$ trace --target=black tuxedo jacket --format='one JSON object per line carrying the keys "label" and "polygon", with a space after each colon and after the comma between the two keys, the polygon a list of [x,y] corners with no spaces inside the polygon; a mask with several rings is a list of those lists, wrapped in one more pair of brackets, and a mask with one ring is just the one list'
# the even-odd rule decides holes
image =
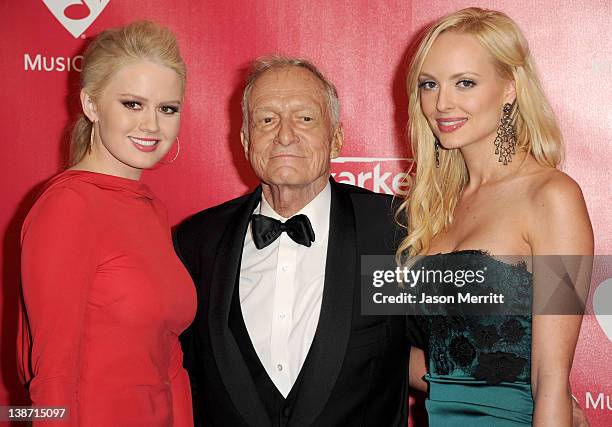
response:
{"label": "black tuxedo jacket", "polygon": [[[289,420],[289,427],[354,425],[365,426],[407,426],[407,369],[410,343],[420,337],[401,316],[361,316],[360,256],[372,254],[393,254],[396,234],[391,206],[391,197],[370,192],[357,187],[332,182],[329,238],[322,305],[316,333],[301,373],[303,377]],[[185,355],[185,366],[191,378],[196,426],[270,426],[271,422],[233,335],[228,326],[228,317],[234,288],[238,283],[244,238],[251,215],[261,198],[261,187],[252,193],[198,213],[179,226],[174,237],[177,252],[189,271],[197,287],[198,309],[194,322],[181,338]]]}

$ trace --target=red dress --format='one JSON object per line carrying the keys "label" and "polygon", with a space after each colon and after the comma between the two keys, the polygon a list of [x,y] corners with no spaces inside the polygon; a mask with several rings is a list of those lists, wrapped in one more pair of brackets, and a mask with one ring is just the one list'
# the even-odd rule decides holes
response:
{"label": "red dress", "polygon": [[197,298],[192,281],[173,249],[167,215],[164,207],[142,183],[130,179],[84,171],[67,171],[52,179],[29,213],[22,228],[22,281],[25,310],[22,317],[20,360],[34,406],[64,406],[70,410],[69,421],[52,424],[66,426],[193,426],[189,380],[182,366],[182,353],[177,336],[194,320]]}

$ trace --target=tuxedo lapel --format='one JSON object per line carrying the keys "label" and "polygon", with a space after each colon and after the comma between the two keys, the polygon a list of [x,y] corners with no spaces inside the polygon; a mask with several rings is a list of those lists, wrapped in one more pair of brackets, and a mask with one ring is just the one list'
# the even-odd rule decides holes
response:
{"label": "tuxedo lapel", "polygon": [[290,427],[310,426],[325,407],[342,367],[351,329],[353,303],[354,283],[357,265],[356,236],[354,212],[350,195],[331,180],[332,187],[329,234],[324,287],[321,310],[316,332],[304,366],[303,379],[291,418]]}
{"label": "tuxedo lapel", "polygon": [[247,424],[257,427],[271,425],[270,421],[239,348],[229,328],[228,322],[231,302],[234,289],[238,281],[244,239],[251,215],[261,197],[261,187],[258,187],[238,210],[225,231],[219,245],[215,259],[210,288],[210,295],[208,319],[209,324],[208,328],[213,352],[220,375],[229,394],[235,406]]}

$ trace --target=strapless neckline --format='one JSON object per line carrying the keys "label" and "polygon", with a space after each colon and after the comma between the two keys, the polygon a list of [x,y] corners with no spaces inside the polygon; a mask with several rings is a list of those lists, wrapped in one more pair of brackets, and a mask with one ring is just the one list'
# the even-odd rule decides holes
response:
{"label": "strapless neckline", "polygon": [[448,252],[440,252],[435,254],[425,255],[428,256],[449,256],[467,254],[480,255],[485,257],[500,264],[519,270],[528,274],[532,277],[532,273],[527,268],[526,261],[519,261],[515,263],[507,262],[501,260],[492,254],[488,251],[483,249],[461,249],[459,250],[455,250]]}

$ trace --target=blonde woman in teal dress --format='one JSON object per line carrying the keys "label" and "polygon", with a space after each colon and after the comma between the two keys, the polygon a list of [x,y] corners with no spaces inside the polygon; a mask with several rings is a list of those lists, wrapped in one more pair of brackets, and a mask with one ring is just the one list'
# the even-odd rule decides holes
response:
{"label": "blonde woman in teal dress", "polygon": [[[552,110],[539,83],[526,40],[515,23],[503,13],[470,7],[444,17],[428,28],[414,56],[407,80],[412,151],[416,159],[415,183],[399,212],[406,218],[407,235],[397,251],[401,260],[423,254],[433,264],[450,264],[467,256],[479,258],[510,292],[519,297],[538,283],[538,271],[531,260],[540,255],[593,255],[593,233],[585,203],[578,184],[558,169],[563,153],[561,135]],[[572,401],[569,376],[581,322],[581,315],[544,315],[531,312],[515,316],[423,316],[423,326],[429,337],[429,347],[425,354],[429,395],[426,404],[430,425],[457,426],[473,425],[494,426],[534,425],[541,426],[570,426],[572,422]],[[500,261],[506,254],[528,260],[517,264]]]}

